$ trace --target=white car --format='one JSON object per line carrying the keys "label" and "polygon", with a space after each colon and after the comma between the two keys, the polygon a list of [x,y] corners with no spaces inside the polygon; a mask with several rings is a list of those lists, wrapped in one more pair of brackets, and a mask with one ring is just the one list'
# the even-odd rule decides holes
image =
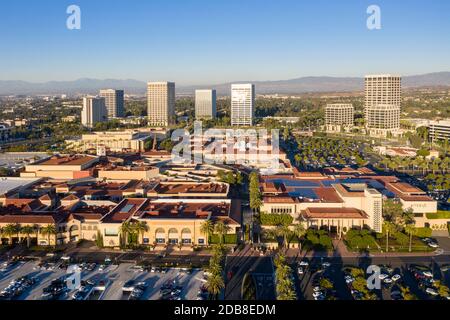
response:
{"label": "white car", "polygon": [[316,298],[320,296],[323,296],[323,292],[319,291],[317,291],[313,293],[313,297]]}
{"label": "white car", "polygon": [[302,267],[298,267],[297,272],[299,275],[305,274],[304,273],[304,271]]}
{"label": "white car", "polygon": [[346,276],[345,277],[345,282],[348,284],[352,283],[355,279],[352,277],[348,275]]}
{"label": "white car", "polygon": [[379,276],[380,281],[381,280],[385,280],[384,279],[388,278],[389,275],[381,273]]}
{"label": "white car", "polygon": [[438,293],[435,289],[431,288],[427,288],[425,291],[426,293],[433,296],[437,296],[438,294]]}
{"label": "white car", "polygon": [[303,260],[299,262],[299,266],[308,266],[309,264],[307,261]]}
{"label": "white car", "polygon": [[317,286],[313,288],[313,291],[316,292],[320,292],[321,291],[321,287],[319,286]]}
{"label": "white car", "polygon": [[331,266],[331,263],[327,262],[323,262],[322,265],[323,268],[327,268]]}
{"label": "white car", "polygon": [[390,278],[388,277],[383,280],[383,281],[385,284],[389,284],[393,282],[394,281]]}
{"label": "white car", "polygon": [[432,278],[433,276],[433,274],[429,271],[423,271],[422,274],[426,277]]}
{"label": "white car", "polygon": [[401,279],[401,275],[397,274],[396,274],[392,276],[392,280],[396,282],[397,281]]}
{"label": "white car", "polygon": [[439,245],[437,243],[433,242],[429,242],[428,245],[429,247],[434,248],[439,248]]}

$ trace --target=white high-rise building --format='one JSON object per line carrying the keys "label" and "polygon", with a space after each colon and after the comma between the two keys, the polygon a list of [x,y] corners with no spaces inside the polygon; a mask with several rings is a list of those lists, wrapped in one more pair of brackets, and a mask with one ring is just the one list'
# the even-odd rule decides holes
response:
{"label": "white high-rise building", "polygon": [[100,96],[104,98],[105,98],[105,103],[108,113],[108,118],[124,117],[124,91],[122,90],[104,89],[106,90],[100,90]]}
{"label": "white high-rise building", "polygon": [[175,83],[171,82],[149,82],[147,85],[148,118],[149,125],[154,126],[161,126],[165,127],[170,125],[175,124]]}
{"label": "white high-rise building", "polygon": [[195,90],[195,115],[196,119],[211,119],[216,117],[216,90]]}
{"label": "white high-rise building", "polygon": [[83,107],[81,115],[81,121],[84,126],[92,128],[98,122],[103,122],[107,120],[107,112],[105,104],[105,99],[101,97],[83,97]]}
{"label": "white high-rise building", "polygon": [[400,126],[401,98],[401,77],[387,74],[385,75],[367,75],[365,78],[365,98],[364,111],[367,129],[371,135],[384,136],[399,130]]}
{"label": "white high-rise building", "polygon": [[253,125],[254,110],[255,104],[255,86],[252,84],[232,84],[231,91],[231,125],[240,126],[249,126]]}

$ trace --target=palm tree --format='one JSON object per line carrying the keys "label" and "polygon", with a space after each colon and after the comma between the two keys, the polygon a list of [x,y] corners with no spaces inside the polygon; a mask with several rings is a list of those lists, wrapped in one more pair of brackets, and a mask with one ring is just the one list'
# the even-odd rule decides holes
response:
{"label": "palm tree", "polygon": [[386,252],[388,252],[389,248],[389,237],[395,230],[395,225],[389,221],[385,220],[383,223],[383,230],[386,235]]}
{"label": "palm tree", "polygon": [[147,232],[149,228],[148,227],[147,223],[142,221],[138,221],[133,223],[133,228],[134,232],[139,233],[137,234],[141,235],[141,243],[143,242],[143,238],[146,231]]}
{"label": "palm tree", "polygon": [[215,232],[218,233],[219,237],[219,241],[221,245],[222,243],[223,245],[224,237],[231,229],[231,227],[226,223],[222,221],[219,221],[215,226]]}
{"label": "palm tree", "polygon": [[207,269],[209,273],[214,274],[222,274],[223,269],[219,262],[215,260],[210,260],[210,263]]}
{"label": "palm tree", "polygon": [[415,225],[415,217],[413,209],[410,208],[404,211],[403,212],[401,216],[401,224],[405,227],[408,225],[412,224]]}
{"label": "palm tree", "polygon": [[409,224],[405,226],[405,230],[408,235],[409,233],[409,252],[413,251],[412,250],[412,237],[417,233],[417,229],[414,224]]}
{"label": "palm tree", "polygon": [[299,249],[301,252],[301,241],[300,239],[306,234],[306,230],[302,222],[300,221],[299,223],[294,226],[294,230],[291,232],[298,238],[299,242]]}
{"label": "palm tree", "polygon": [[201,224],[200,231],[202,233],[208,237],[208,242],[209,244],[209,239],[211,235],[214,231],[214,225],[213,221],[209,220],[206,220]]}
{"label": "palm tree", "polygon": [[225,286],[224,281],[222,275],[217,273],[218,274],[213,274],[209,276],[207,281],[206,283],[206,287],[209,293],[213,295],[216,299],[221,291]]}
{"label": "palm tree", "polygon": [[27,239],[27,248],[29,248],[30,247],[31,239],[30,235],[35,233],[36,231],[34,227],[29,225],[27,225],[22,227],[21,227],[20,231],[21,233],[26,235]]}
{"label": "palm tree", "polygon": [[3,229],[3,234],[8,237],[9,241],[8,240],[9,245],[12,245],[12,236],[17,234],[20,229],[20,226],[17,224],[7,224]]}
{"label": "palm tree", "polygon": [[55,246],[56,244],[56,239],[57,231],[55,225],[51,224],[50,224],[46,226],[42,228],[41,229],[40,231],[43,235],[47,235],[48,241],[48,245],[50,245],[50,236],[53,235],[55,236]]}
{"label": "palm tree", "polygon": [[283,238],[283,247],[287,247],[288,242],[287,239],[292,233],[292,232],[287,225],[278,225],[275,230],[276,234],[281,237]]}
{"label": "palm tree", "polygon": [[124,221],[120,227],[120,232],[122,233],[124,240],[124,245],[126,246],[128,243],[128,236],[134,232],[132,224],[128,221]]}

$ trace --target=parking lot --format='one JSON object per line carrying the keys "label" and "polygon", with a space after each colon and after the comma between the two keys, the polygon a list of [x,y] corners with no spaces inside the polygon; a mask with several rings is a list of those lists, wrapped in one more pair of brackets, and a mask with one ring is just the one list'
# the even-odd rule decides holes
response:
{"label": "parking lot", "polygon": [[[375,262],[368,259],[362,259],[356,263],[350,259],[343,261],[339,259],[327,258],[298,258],[290,261],[291,266],[295,273],[295,280],[298,298],[302,300],[364,300],[368,299],[391,300],[403,300],[409,297],[414,296],[422,300],[446,299],[437,293],[441,284],[450,286],[450,275],[448,259],[438,260],[434,258],[425,261],[420,259],[410,259],[406,261],[399,259],[379,259]],[[379,289],[367,290],[367,277],[366,270],[369,265],[378,265],[381,269],[379,280],[380,285]]]}
{"label": "parking lot", "polygon": [[[140,294],[133,296],[138,300],[157,300],[162,298],[161,293],[168,294],[170,299],[185,300],[194,300],[198,299],[200,289],[205,281],[203,271],[196,269],[188,269],[166,268],[157,269],[153,268],[145,269],[132,263],[122,263],[118,265],[110,263],[101,265],[95,264],[79,264],[80,269],[81,290],[78,285],[75,290],[66,287],[66,279],[69,274],[66,269],[69,264],[61,261],[46,263],[40,263],[36,261],[21,261],[7,266],[0,274],[0,292],[6,288],[12,286],[11,282],[24,276],[35,279],[36,283],[29,285],[18,295],[11,298],[5,294],[4,300],[36,300],[49,299],[68,300],[78,297],[79,299],[124,300],[130,299],[136,291]],[[55,292],[57,278],[62,280],[63,286],[61,294],[44,297],[42,292]],[[166,288],[168,283],[175,289],[162,292],[161,287]],[[128,285],[127,291],[122,290]]]}

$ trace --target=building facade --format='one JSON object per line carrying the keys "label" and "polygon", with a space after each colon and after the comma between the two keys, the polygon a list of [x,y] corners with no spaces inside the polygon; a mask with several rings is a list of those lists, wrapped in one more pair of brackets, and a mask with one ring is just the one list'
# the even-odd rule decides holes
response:
{"label": "building facade", "polygon": [[431,121],[429,124],[429,135],[432,140],[432,141],[439,140],[449,140],[450,142],[450,119],[446,119],[448,120],[435,121]]}
{"label": "building facade", "polygon": [[231,88],[231,125],[236,126],[252,126],[253,122],[255,102],[255,86],[252,84],[233,84]]}
{"label": "building facade", "polygon": [[216,90],[195,90],[195,115],[196,119],[212,119],[216,117]]}
{"label": "building facade", "polygon": [[165,127],[171,125],[175,123],[175,83],[171,82],[149,82],[147,85],[148,118],[149,126],[158,126]]}
{"label": "building facade", "polygon": [[122,90],[104,89],[106,90],[100,90],[100,96],[104,98],[105,100],[105,105],[107,110],[108,116],[108,118],[112,118],[123,117],[124,115],[124,91]]}
{"label": "building facade", "polygon": [[72,140],[66,140],[69,149],[79,152],[84,152],[90,149],[95,149],[100,146],[104,146],[108,150],[114,152],[122,152],[126,151],[131,152],[145,152],[145,143],[152,139],[153,135],[149,132],[142,132],[135,130],[126,130],[124,131],[94,132],[87,134],[83,134],[80,139]]}
{"label": "building facade", "polygon": [[340,131],[344,128],[349,128],[353,126],[354,122],[354,108],[352,104],[327,104],[325,111],[325,124],[328,131]]}
{"label": "building facade", "polygon": [[83,97],[83,108],[81,114],[81,120],[83,125],[90,128],[94,127],[97,122],[102,122],[106,121],[108,116],[105,104],[105,99],[101,97]]}
{"label": "building facade", "polygon": [[382,105],[392,105],[401,106],[401,76],[385,75],[367,75],[365,78],[365,108],[373,106]]}
{"label": "building facade", "polygon": [[400,106],[396,105],[377,105],[373,106],[369,106],[366,110],[367,117],[366,122],[367,120],[366,126],[370,134],[376,136],[386,136],[390,133],[392,134],[396,132],[400,129]]}
{"label": "building facade", "polygon": [[386,136],[390,133],[395,133],[400,127],[401,97],[401,77],[387,74],[385,75],[367,75],[365,78],[365,99],[364,110],[366,125],[370,134],[378,136]]}

